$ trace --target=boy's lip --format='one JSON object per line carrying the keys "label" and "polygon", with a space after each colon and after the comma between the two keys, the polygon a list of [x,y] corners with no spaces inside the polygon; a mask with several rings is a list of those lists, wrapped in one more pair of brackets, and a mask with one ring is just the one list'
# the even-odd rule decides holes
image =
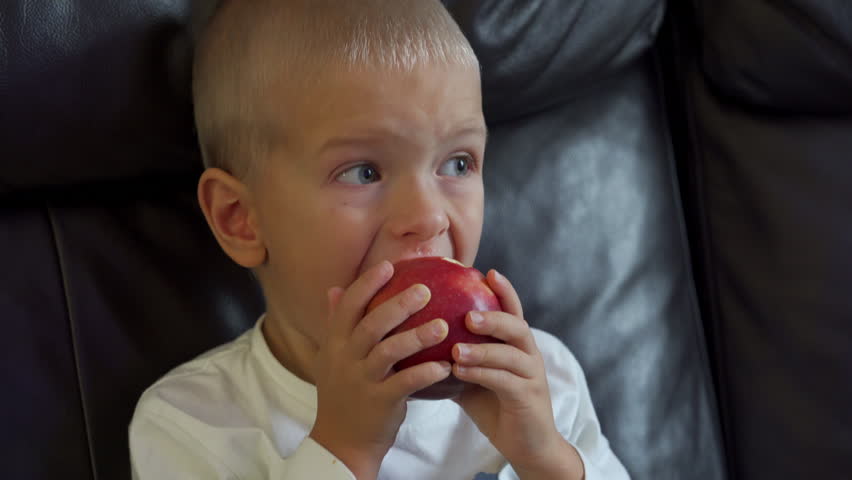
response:
{"label": "boy's lip", "polygon": [[[450,254],[445,254],[438,252],[431,248],[418,248],[412,251],[408,252],[398,256],[385,257],[390,263],[395,264],[401,261],[423,257],[445,257],[460,261]],[[359,274],[363,274],[368,269],[379,262],[375,262],[365,266]]]}
{"label": "boy's lip", "polygon": [[444,249],[437,248],[433,245],[427,245],[421,244],[410,250],[408,250],[397,256],[390,256],[386,259],[393,264],[401,261],[414,258],[427,257],[446,257],[455,259],[453,253],[440,251]]}
{"label": "boy's lip", "polygon": [[415,258],[428,257],[442,257],[453,258],[445,255],[433,254],[416,254],[414,255],[407,255],[397,258],[394,260],[388,260],[393,264],[395,264],[402,261],[411,259]]}

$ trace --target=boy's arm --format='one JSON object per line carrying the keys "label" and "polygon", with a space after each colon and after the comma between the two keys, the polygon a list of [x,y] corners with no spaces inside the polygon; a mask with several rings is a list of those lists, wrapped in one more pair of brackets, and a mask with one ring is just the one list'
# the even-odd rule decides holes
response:
{"label": "boy's arm", "polygon": [[516,472],[511,465],[507,465],[499,474],[499,480],[534,480],[538,478],[559,479],[571,478],[571,469],[577,457],[581,460],[584,470],[584,480],[629,480],[629,474],[611,449],[608,441],[602,432],[591,398],[589,389],[582,369],[575,358],[559,339],[544,331],[534,330],[535,341],[541,348],[548,375],[548,379],[554,412],[554,421],[557,429],[564,440],[564,444],[560,446],[561,452],[550,456],[554,461],[547,464],[542,463],[540,472]]}
{"label": "boy's arm", "polygon": [[586,480],[630,480],[627,471],[611,449],[608,441],[602,432],[584,373],[578,361],[560,340],[548,333],[538,330],[533,331],[537,344],[541,347],[548,375],[556,427],[564,439],[574,447],[584,466]]}
{"label": "boy's arm", "polygon": [[523,316],[522,306],[515,290],[506,278],[491,270],[487,276],[487,281],[498,297],[505,312],[470,312],[466,325],[471,331],[501,339],[504,344],[455,345],[454,350],[454,375],[473,384],[456,400],[459,404],[512,466],[501,473],[501,479],[535,480],[540,478],[572,480],[624,480],[630,478],[610,449],[607,441],[601,432],[582,370],[567,348],[553,336],[531,329]]}
{"label": "boy's arm", "polygon": [[251,452],[245,452],[244,456],[235,455],[233,451],[225,462],[225,455],[216,451],[223,449],[233,450],[240,444],[226,430],[204,425],[197,420],[175,411],[176,415],[159,414],[137,409],[130,427],[129,433],[132,474],[133,480],[195,480],[235,480],[244,476],[248,472],[255,476],[277,480],[293,480],[309,478],[319,478],[333,480],[354,480],[355,478],[345,465],[309,437],[287,458],[281,458],[271,444],[263,441],[255,442]]}

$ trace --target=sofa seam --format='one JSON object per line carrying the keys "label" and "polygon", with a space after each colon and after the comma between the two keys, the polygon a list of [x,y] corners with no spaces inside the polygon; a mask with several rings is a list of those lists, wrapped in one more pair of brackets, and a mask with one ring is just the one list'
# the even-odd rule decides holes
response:
{"label": "sofa seam", "polygon": [[[720,419],[724,429],[723,434],[725,441],[730,443],[730,448],[724,450],[730,457],[730,475],[736,480],[735,467],[738,463],[738,452],[731,419],[730,394],[722,377],[728,373],[728,364],[724,346],[725,340],[721,332],[723,310],[720,305],[720,295],[719,278],[710,266],[718,263],[717,250],[708,213],[710,201],[705,191],[704,169],[706,165],[706,159],[703,154],[704,137],[700,134],[695,121],[687,121],[686,129],[692,142],[688,142],[696,166],[688,175],[694,183],[696,209],[698,214],[699,232],[704,247],[701,256],[704,263],[704,279],[708,290],[707,303],[710,325],[715,334],[713,341],[719,378],[718,384],[720,408]],[[694,93],[696,77],[702,74],[697,59],[692,59],[686,71],[684,89],[684,101],[688,111],[696,111]]]}
{"label": "sofa seam", "polygon": [[[676,171],[683,169],[683,176],[677,183],[683,182],[691,191],[690,196],[696,219],[693,226],[698,248],[694,249],[689,245],[690,254],[688,258],[693,281],[700,280],[706,291],[706,295],[700,295],[696,285],[693,292],[694,307],[701,311],[701,304],[706,301],[707,317],[702,316],[700,335],[704,337],[704,352],[710,370],[704,373],[710,376],[711,386],[714,390],[722,452],[723,467],[726,477],[735,480],[738,456],[731,418],[730,394],[723,379],[729,373],[727,358],[722,354],[725,350],[725,339],[720,336],[722,311],[720,304],[718,275],[710,268],[716,256],[715,242],[710,227],[704,177],[702,169],[706,162],[700,146],[704,144],[702,135],[698,131],[695,98],[694,76],[701,73],[699,60],[695,56],[700,48],[695,44],[691,53],[684,44],[697,42],[701,31],[689,21],[685,27],[673,17],[694,16],[695,3],[680,4],[676,12],[671,9],[667,12],[669,25],[667,29],[674,59],[682,68],[671,71],[676,74],[671,78],[671,91],[664,91],[664,95],[676,103],[666,102],[666,106],[672,105],[683,113],[684,128],[681,134],[685,137],[681,153],[685,156],[683,161],[685,166],[680,166],[675,155]],[[684,38],[683,30],[691,28],[697,32],[695,42]],[[682,217],[683,228],[689,232],[684,209]],[[675,146],[672,142],[668,148],[676,155]],[[677,200],[683,204],[686,191]],[[669,131],[669,137],[674,143],[673,132]],[[694,159],[693,165],[689,165],[689,159]],[[712,350],[709,341],[712,336]],[[697,272],[695,266],[701,266]],[[669,116],[667,108],[664,113]]]}
{"label": "sofa seam", "polygon": [[[723,455],[719,458],[723,471],[727,470],[727,463],[724,456],[724,436],[721,430],[723,420],[717,410],[720,397],[712,375],[712,363],[708,350],[707,337],[704,330],[703,319],[698,303],[698,294],[694,283],[696,277],[692,262],[692,250],[689,240],[686,223],[684,218],[685,210],[682,198],[682,194],[677,175],[676,158],[671,130],[664,128],[660,134],[664,139],[669,184],[677,210],[675,217],[678,229],[678,237],[683,246],[679,259],[690,281],[688,292],[689,309],[692,314],[694,330],[693,338],[697,345],[703,368],[700,374],[709,390],[711,408],[717,412],[715,419],[716,425],[713,429],[713,435],[723,451]],[[666,106],[665,91],[660,64],[659,51],[654,56],[654,72],[661,95],[657,96],[657,108],[660,110],[664,125],[669,125],[671,120]]]}
{"label": "sofa seam", "polygon": [[54,252],[57,260],[62,286],[62,291],[65,302],[66,316],[68,322],[70,338],[77,380],[78,392],[80,400],[86,438],[90,467],[93,479],[97,480],[98,476],[96,466],[92,440],[90,419],[84,390],[76,326],[69,290],[69,284],[66,269],[65,257],[60,248],[60,237],[58,225],[54,213],[54,208],[46,201],[45,207],[53,239]]}

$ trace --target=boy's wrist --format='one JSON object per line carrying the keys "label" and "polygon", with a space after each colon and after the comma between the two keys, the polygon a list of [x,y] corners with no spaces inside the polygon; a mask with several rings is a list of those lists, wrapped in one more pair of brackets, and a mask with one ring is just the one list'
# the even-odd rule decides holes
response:
{"label": "boy's wrist", "polygon": [[521,480],[585,480],[585,470],[583,461],[575,447],[559,435],[559,440],[554,444],[554,448],[548,453],[542,456],[542,461],[527,467],[512,465]]}
{"label": "boy's wrist", "polygon": [[357,480],[374,480],[377,478],[382,459],[375,460],[375,456],[361,450],[349,448],[348,446],[337,445],[332,439],[324,437],[322,434],[312,430],[309,436],[315,442],[324,448],[347,467]]}

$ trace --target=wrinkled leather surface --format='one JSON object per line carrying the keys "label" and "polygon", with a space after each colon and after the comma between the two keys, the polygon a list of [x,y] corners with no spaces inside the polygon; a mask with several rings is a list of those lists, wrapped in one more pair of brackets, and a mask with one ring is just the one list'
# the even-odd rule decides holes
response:
{"label": "wrinkled leather surface", "polygon": [[483,269],[497,266],[519,290],[528,322],[560,336],[583,365],[603,427],[614,450],[636,480],[662,478],[704,480],[725,478],[715,407],[692,283],[675,178],[662,116],[646,61],[602,83],[586,97],[521,120],[503,123],[491,130],[486,162],[486,223],[477,265]]}
{"label": "wrinkled leather surface", "polygon": [[186,73],[173,65],[186,61],[185,42],[181,42],[181,30],[189,11],[189,0],[168,2],[144,0],[86,1],[4,0],[0,6],[0,187],[0,194],[98,181],[116,180],[128,177],[191,172],[198,169],[200,164],[192,128],[192,114],[186,79],[175,75]]}
{"label": "wrinkled leather surface", "polygon": [[841,114],[852,112],[852,3],[847,0],[799,0],[761,1],[723,0],[710,1],[694,0],[704,35],[701,49],[703,71],[723,95],[734,97],[737,102],[784,113]]}
{"label": "wrinkled leather surface", "polygon": [[727,455],[734,478],[764,480],[783,478],[847,479],[852,471],[852,382],[852,296],[848,293],[852,280],[852,110],[849,68],[852,62],[852,10],[846,1],[721,2],[695,1],[694,17],[705,26],[705,36],[696,38],[689,32],[681,32],[682,95],[689,143],[680,154],[693,226],[692,237],[708,335],[718,389]]}
{"label": "wrinkled leather surface", "polygon": [[[22,338],[42,337],[67,350],[65,358],[43,366],[39,358],[54,349],[23,343],[4,364],[22,364],[34,383],[57,389],[51,400],[59,404],[64,415],[76,422],[71,429],[54,420],[55,413],[22,406],[18,411],[28,413],[20,431],[40,433],[20,456],[12,457],[13,469],[43,468],[41,448],[33,450],[32,445],[48,446],[67,456],[76,449],[84,450],[76,459],[86,470],[78,476],[28,475],[14,478],[130,478],[126,428],[140,393],[169,369],[251,327],[262,309],[262,299],[251,276],[234,265],[220,250],[207,227],[194,198],[194,177],[173,181],[114,185],[48,201],[46,212],[53,222],[40,232],[14,230],[24,241],[43,240],[30,246],[34,255],[50,254],[51,266],[59,272],[33,272],[26,285],[32,301],[21,304],[18,296],[7,302],[18,307],[2,310],[31,331]],[[18,214],[24,218],[38,218],[39,209],[25,209]],[[16,434],[13,446],[20,447]]]}
{"label": "wrinkled leather surface", "polygon": [[848,293],[852,280],[852,165],[852,120],[753,116],[712,96],[697,76],[691,86],[696,104],[695,114],[702,146],[697,172],[702,178],[705,228],[710,242],[703,255],[709,263],[715,312],[712,325],[716,351],[731,458],[740,479],[815,478],[845,478],[852,469],[852,382],[852,296]]}
{"label": "wrinkled leather surface", "polygon": [[233,338],[253,325],[262,310],[262,299],[251,276],[231,262],[219,249],[195,202],[193,182],[149,190],[136,188],[130,195],[115,192],[50,209],[55,217],[57,246],[67,284],[65,292],[69,300],[69,312],[75,332],[77,362],[96,470],[98,478],[127,478],[129,468],[126,437],[126,428],[140,393],[167,370],[222,342]]}
{"label": "wrinkled leather surface", "polygon": [[477,52],[482,68],[484,90],[489,93],[484,99],[484,109],[491,122],[519,117],[562,102],[592,94],[588,90],[596,86],[601,79],[630,64],[652,44],[663,16],[665,2],[661,0],[571,0],[537,0],[517,1],[495,0],[444,0]]}
{"label": "wrinkled leather surface", "polygon": [[45,209],[29,209],[7,203],[0,211],[0,244],[3,264],[0,276],[0,323],[3,329],[3,346],[0,350],[0,381],[3,387],[2,413],[4,432],[0,439],[5,479],[91,478],[90,449],[88,443],[74,353],[74,344],[63,291],[63,277],[54,246],[50,217]]}

